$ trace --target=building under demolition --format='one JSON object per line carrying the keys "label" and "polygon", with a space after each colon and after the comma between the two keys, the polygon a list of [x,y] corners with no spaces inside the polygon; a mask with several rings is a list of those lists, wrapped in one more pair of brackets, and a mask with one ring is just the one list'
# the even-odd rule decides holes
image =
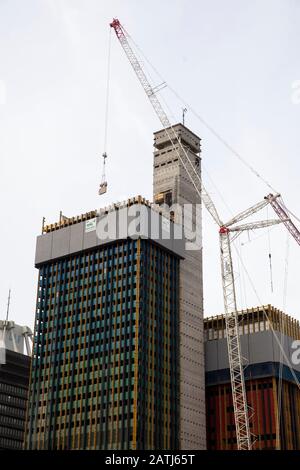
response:
{"label": "building under demolition", "polygon": [[[19,450],[23,448],[26,409],[28,397],[28,389],[31,355],[31,345],[32,333],[29,328],[17,325],[12,321],[0,321],[0,449]],[[24,346],[26,346],[26,354],[24,354]]]}
{"label": "building under demolition", "polygon": [[[300,448],[300,391],[295,379],[300,380],[300,362],[295,360],[296,345],[295,340],[300,340],[300,322],[269,305],[264,307],[246,310],[239,313],[239,330],[242,353],[245,360],[245,375],[247,402],[250,409],[250,426],[254,442],[253,449],[270,449],[295,450]],[[208,450],[231,450],[236,449],[235,426],[227,351],[225,320],[223,314],[205,319],[206,387],[207,433]],[[293,363],[291,372],[287,359]],[[282,344],[285,353],[281,353],[280,344]]]}

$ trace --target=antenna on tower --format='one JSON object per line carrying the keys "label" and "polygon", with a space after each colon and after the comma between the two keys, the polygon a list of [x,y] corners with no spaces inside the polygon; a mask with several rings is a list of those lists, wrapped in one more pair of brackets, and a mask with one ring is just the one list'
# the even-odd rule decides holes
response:
{"label": "antenna on tower", "polygon": [[7,306],[6,320],[6,324],[8,321],[10,307],[11,293],[11,289],[9,289],[8,299]]}
{"label": "antenna on tower", "polygon": [[42,235],[44,233],[45,221],[45,217],[43,217],[42,220]]}
{"label": "antenna on tower", "polygon": [[[8,325],[9,312],[10,308],[11,293],[11,289],[9,289],[8,299],[7,304],[6,319],[4,323],[3,332],[3,346],[5,350],[5,343],[6,329]],[[5,364],[5,361],[4,362]]]}
{"label": "antenna on tower", "polygon": [[182,124],[185,125],[185,115],[187,111],[187,108],[182,108]]}

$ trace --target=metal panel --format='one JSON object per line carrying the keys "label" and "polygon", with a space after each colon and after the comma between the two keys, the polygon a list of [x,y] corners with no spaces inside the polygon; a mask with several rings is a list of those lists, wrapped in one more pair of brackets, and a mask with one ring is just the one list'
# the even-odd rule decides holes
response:
{"label": "metal panel", "polygon": [[70,231],[72,227],[73,226],[69,226],[53,232],[52,249],[51,255],[52,259],[53,259],[68,255],[70,252]]}
{"label": "metal panel", "polygon": [[[96,230],[85,232],[86,221],[81,222],[41,235],[37,239],[35,265],[38,266],[44,262],[53,260],[68,255],[72,254],[117,240],[127,238],[127,231],[120,230],[120,217],[124,216],[125,224],[132,224],[140,210],[141,216],[141,222],[134,234],[131,230],[131,238],[137,238],[140,236],[144,238],[153,239],[158,244],[181,257],[184,257],[184,249],[185,241],[182,239],[173,239],[178,236],[179,230],[178,224],[170,223],[170,237],[166,238],[167,232],[162,233],[162,226],[166,226],[167,219],[160,214],[157,215],[153,209],[143,204],[135,204],[127,217],[126,212],[127,208],[114,211],[102,215],[102,219],[106,217],[116,225],[116,230],[112,230],[107,238],[103,237],[99,239],[100,232]],[[97,217],[97,225],[101,218]],[[155,237],[152,238],[152,231]]]}
{"label": "metal panel", "polygon": [[[278,343],[274,337],[272,331],[268,330],[269,331],[262,331],[249,334],[240,335],[241,343],[241,348],[243,357],[246,358],[245,365],[250,364],[255,364],[280,361],[280,348]],[[229,369],[226,339],[217,339],[208,341],[205,344],[206,366],[206,372],[217,370]],[[294,351],[291,346],[294,340],[284,334],[283,338],[284,352],[291,363],[291,356]],[[300,371],[300,364],[293,364],[293,369]],[[284,364],[288,365],[286,358],[283,356],[282,360]],[[280,340],[280,333],[277,332],[278,339]]]}
{"label": "metal panel", "polygon": [[54,232],[41,235],[37,237],[36,246],[35,265],[37,265],[47,261],[52,258],[51,257],[52,245],[52,240],[53,233]]}
{"label": "metal panel", "polygon": [[219,349],[219,344],[221,340],[219,341],[208,341],[205,345],[205,370],[207,371],[211,371],[220,369],[218,361],[219,353],[218,355]]}
{"label": "metal panel", "polygon": [[97,237],[96,230],[86,233],[84,230],[83,241],[83,248],[84,250],[87,249],[97,246]]}
{"label": "metal panel", "polygon": [[70,237],[70,253],[75,253],[81,251],[83,248],[83,237],[84,223],[80,223],[71,226]]}

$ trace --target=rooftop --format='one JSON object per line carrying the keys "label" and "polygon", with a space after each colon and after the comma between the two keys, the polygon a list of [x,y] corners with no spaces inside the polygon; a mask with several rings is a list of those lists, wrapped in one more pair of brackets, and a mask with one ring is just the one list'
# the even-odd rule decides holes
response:
{"label": "rooftop", "polygon": [[[300,339],[300,324],[299,320],[295,319],[269,304],[269,305],[260,306],[240,311],[238,313],[239,326],[240,334],[246,334],[269,330],[270,328],[270,324],[271,322],[274,330],[281,332],[294,339]],[[220,339],[226,337],[225,314],[204,318],[204,327],[206,334],[206,340]],[[266,318],[265,311],[267,314],[268,319]]]}
{"label": "rooftop", "polygon": [[108,213],[125,207],[129,207],[135,204],[141,204],[146,206],[156,211],[162,215],[166,216],[169,215],[165,213],[161,207],[154,203],[153,203],[139,195],[123,201],[115,203],[97,210],[96,209],[82,214],[70,217],[66,217],[60,212],[59,221],[54,223],[49,224],[45,224],[45,219],[43,219],[42,234],[52,232],[63,228],[68,226],[77,224],[94,218],[103,214],[108,214]]}

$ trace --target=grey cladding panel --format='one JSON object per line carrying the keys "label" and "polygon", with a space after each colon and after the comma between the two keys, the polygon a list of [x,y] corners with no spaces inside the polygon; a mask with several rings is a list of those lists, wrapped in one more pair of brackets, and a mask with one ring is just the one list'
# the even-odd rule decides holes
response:
{"label": "grey cladding panel", "polygon": [[71,225],[70,240],[70,253],[80,252],[83,248],[83,236],[84,224],[80,223],[81,224],[76,224],[72,226]]}
{"label": "grey cladding panel", "polygon": [[271,331],[263,331],[261,332],[257,332],[253,334],[245,335],[249,337],[249,344],[250,354],[248,357],[251,364],[259,363],[264,362],[274,361],[273,339]]}
{"label": "grey cladding panel", "polygon": [[[127,238],[127,218],[125,217],[125,230],[119,231],[120,227],[119,219],[117,217],[117,231],[110,232],[113,238],[98,238],[96,229],[86,233],[86,221],[82,222],[48,233],[42,235],[37,238],[35,265],[36,265],[78,252],[101,245],[103,245],[119,239]],[[162,239],[161,232],[162,220],[162,216],[153,218],[158,221],[158,238],[152,237],[157,243],[180,256],[184,258],[184,240],[174,240],[174,228],[171,222],[171,235],[169,239]],[[130,238],[136,238],[140,235],[144,238],[152,238],[151,227],[151,208],[137,204],[134,208],[136,212],[141,208],[142,217],[141,220],[142,233]],[[126,216],[126,211],[121,210],[116,212]],[[108,217],[113,219],[113,212],[111,212]],[[128,219],[129,223],[133,217]],[[99,222],[99,216],[96,221]]]}
{"label": "grey cladding panel", "polygon": [[[253,335],[242,335],[240,336],[242,356],[248,360],[250,364],[255,363],[273,361],[273,347],[272,338],[269,331],[252,334]],[[206,371],[219,370],[229,368],[227,345],[227,339],[219,339],[217,340],[207,341],[205,345],[206,357]]]}
{"label": "grey cladding panel", "polygon": [[94,231],[86,233],[84,233],[83,244],[83,249],[86,249],[91,248],[97,246],[97,239],[96,230],[94,230]]}
{"label": "grey cladding panel", "polygon": [[[292,363],[292,357],[294,350],[295,352],[295,347],[292,347],[293,342],[294,344],[294,339],[290,338],[291,337],[286,337],[285,347],[285,351],[288,358]],[[296,364],[293,364],[293,366],[296,370],[300,371],[300,363]],[[286,363],[287,363],[286,359],[284,357],[283,362]],[[279,351],[279,347],[277,347],[278,352]],[[298,348],[298,352],[299,350],[299,345]],[[278,355],[279,357],[279,352]]]}
{"label": "grey cladding panel", "polygon": [[[289,365],[287,359],[292,363],[292,357],[293,353],[295,350],[295,345],[293,348],[292,346],[295,340],[287,336],[283,335],[282,339],[280,333],[276,332],[279,342],[281,342],[282,341],[284,346],[284,350],[286,357],[285,357],[283,353],[281,357],[281,352],[280,347],[274,336],[273,338],[274,360],[279,363],[282,359],[282,361],[285,365]],[[293,368],[298,371],[300,371],[300,364],[294,363],[293,364]],[[297,349],[299,350],[299,346]]]}
{"label": "grey cladding panel", "polygon": [[47,261],[51,259],[52,243],[52,233],[48,233],[48,234],[41,235],[37,237],[36,246],[36,250],[35,263],[36,265]]}
{"label": "grey cladding panel", "polygon": [[53,259],[68,255],[70,251],[70,233],[71,227],[67,227],[53,232],[53,236],[52,251],[51,255]]}
{"label": "grey cladding panel", "polygon": [[218,357],[217,356],[218,364],[218,368],[223,369],[228,367],[228,360],[227,341],[224,339],[222,339],[218,341],[218,345],[217,349]]}
{"label": "grey cladding panel", "polygon": [[[268,330],[240,336],[241,343],[242,355],[247,361],[250,364],[255,364],[269,362],[280,362],[280,348],[278,343],[274,337],[272,331]],[[210,340],[205,343],[206,367],[207,372],[215,370],[219,370],[229,368],[226,339],[220,339],[218,340]],[[293,351],[292,347],[293,339],[284,335],[283,340],[284,350],[286,355],[290,362]],[[300,371],[300,364],[293,364],[293,368]],[[287,360],[283,357],[282,362],[288,366]],[[277,332],[277,336],[280,341],[280,333]]]}
{"label": "grey cladding panel", "polygon": [[205,359],[205,368],[207,371],[212,370],[217,370],[219,369],[218,362],[218,346],[217,341],[208,341],[205,346],[205,352],[206,350]]}
{"label": "grey cladding panel", "polygon": [[[241,347],[242,357],[248,361],[248,359],[250,356],[250,348],[249,339],[249,335],[241,335],[240,338],[241,343]],[[245,366],[245,362],[244,360],[244,364]]]}

